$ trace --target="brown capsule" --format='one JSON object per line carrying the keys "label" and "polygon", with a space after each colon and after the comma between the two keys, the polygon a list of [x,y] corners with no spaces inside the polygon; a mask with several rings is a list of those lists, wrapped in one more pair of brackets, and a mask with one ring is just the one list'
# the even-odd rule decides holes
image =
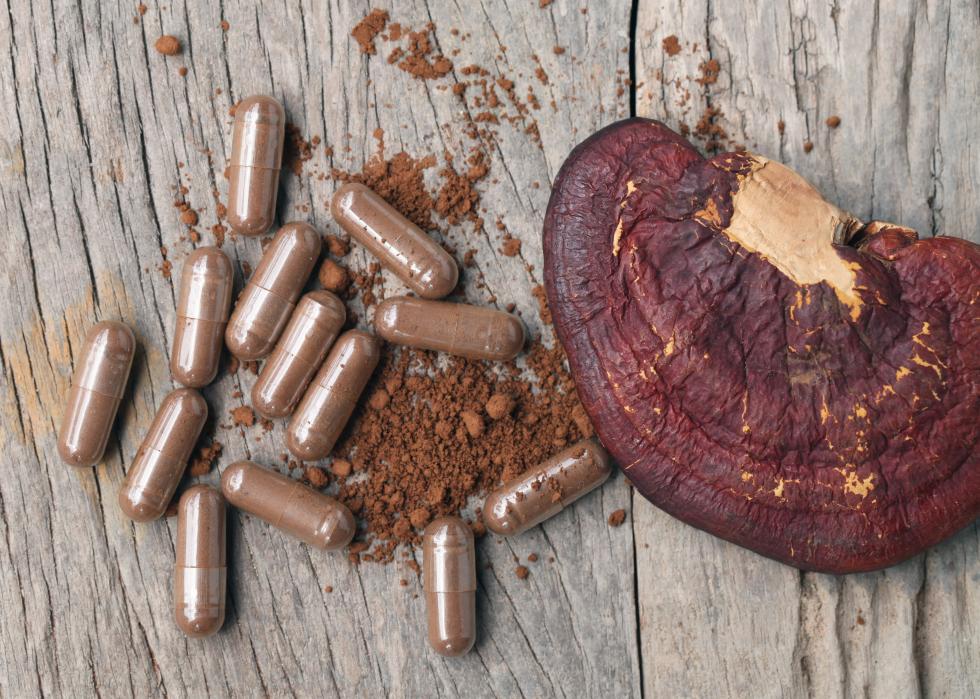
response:
{"label": "brown capsule", "polygon": [[296,406],[341,329],[346,317],[346,310],[339,298],[324,289],[304,294],[292,315],[286,328],[272,354],[266,362],[251,392],[253,408],[264,417],[271,419],[288,416]]}
{"label": "brown capsule", "polygon": [[352,330],[345,333],[339,338],[302,399],[287,428],[286,445],[290,452],[300,460],[315,461],[328,456],[354,409],[358,400],[380,359],[380,343],[376,337],[363,331]]}
{"label": "brown capsule", "polygon": [[197,249],[188,256],[183,265],[177,313],[177,321],[170,363],[171,373],[175,380],[185,386],[199,388],[211,383],[217,374],[233,288],[233,274],[230,261],[222,251],[215,247],[203,247]]}
{"label": "brown capsule", "polygon": [[265,468],[251,461],[242,461],[231,464],[221,476],[222,492],[232,505],[259,518],[289,535],[322,550],[337,550],[347,545],[355,535],[356,523],[349,509],[338,501],[276,471]]}
{"label": "brown capsule", "polygon": [[194,485],[185,492],[179,501],[174,590],[175,618],[178,626],[185,635],[196,638],[208,636],[218,631],[224,623],[226,594],[226,506],[224,498],[216,489],[205,485]]}
{"label": "brown capsule", "polygon": [[227,220],[233,231],[246,236],[262,235],[273,225],[284,141],[285,115],[282,105],[272,97],[259,95],[245,98],[236,106],[230,161],[228,170],[229,194],[227,209]]}
{"label": "brown capsule", "polygon": [[66,464],[74,466],[92,466],[102,459],[115,417],[129,376],[135,349],[135,340],[131,329],[121,322],[104,321],[93,326],[87,334],[80,359],[75,370],[59,433],[58,448],[59,455]]}
{"label": "brown capsule", "polygon": [[362,184],[351,182],[339,188],[332,198],[331,211],[336,221],[353,237],[414,292],[424,298],[435,299],[443,297],[452,292],[458,281],[458,267],[450,254],[417,226],[402,215],[375,192]]}
{"label": "brown capsule", "polygon": [[436,652],[445,656],[462,656],[473,647],[476,637],[476,612],[475,605],[477,585],[473,534],[469,526],[459,518],[446,516],[434,520],[425,528],[423,536],[423,586],[425,594],[429,643]]}
{"label": "brown capsule", "polygon": [[225,341],[232,354],[244,361],[260,359],[269,354],[286,324],[300,294],[320,254],[321,240],[315,229],[305,223],[293,222],[283,226],[266,249],[257,269],[248,282],[236,304],[225,333]]}
{"label": "brown capsule", "polygon": [[380,337],[391,343],[444,352],[472,359],[507,361],[517,356],[523,347],[525,337],[523,324],[516,316],[501,311],[464,304],[434,301],[402,296],[388,298],[376,307],[374,323],[375,330]]}
{"label": "brown capsule", "polygon": [[578,442],[498,488],[488,496],[483,509],[483,519],[488,529],[502,536],[510,536],[522,533],[559,513],[564,508],[601,485],[611,474],[611,461],[605,450],[594,440],[588,439]]}
{"label": "brown capsule", "polygon": [[118,502],[124,514],[132,520],[146,522],[161,517],[171,501],[208,415],[208,406],[203,397],[194,389],[182,388],[170,392],[161,404],[118,493]]}

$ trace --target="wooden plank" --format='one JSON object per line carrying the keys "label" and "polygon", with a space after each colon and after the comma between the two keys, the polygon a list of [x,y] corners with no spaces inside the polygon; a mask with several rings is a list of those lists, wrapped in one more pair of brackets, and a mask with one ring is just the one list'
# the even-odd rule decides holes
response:
{"label": "wooden plank", "polygon": [[[693,128],[708,107],[722,111],[716,120],[735,142],[796,168],[834,201],[865,219],[876,217],[914,227],[924,236],[943,233],[980,241],[980,160],[974,135],[980,128],[977,36],[980,29],[977,4],[967,1],[866,3],[855,0],[750,4],[652,0],[639,4],[636,41],[637,113]],[[980,691],[980,595],[980,534],[976,523],[949,541],[901,565],[879,573],[840,577],[800,573],[689,528],[635,497],[638,586],[645,693],[651,696],[857,696],[976,696]],[[704,84],[701,64],[718,60],[718,82]],[[662,43],[676,35],[682,51],[669,56]],[[832,114],[841,117],[841,127],[831,130],[824,122]]]}
{"label": "wooden plank", "polygon": [[[482,634],[474,654],[449,662],[428,651],[423,640],[423,606],[416,581],[402,588],[403,566],[351,565],[343,555],[322,555],[288,541],[257,520],[231,516],[230,612],[225,631],[203,643],[183,639],[171,621],[174,521],[138,527],[123,519],[114,500],[127,465],[170,382],[167,359],[173,331],[176,273],[189,248],[172,202],[181,183],[205,230],[216,221],[212,188],[227,192],[222,174],[230,141],[229,106],[244,95],[267,91],[283,99],[291,122],[335,148],[331,159],[320,149],[308,167],[358,170],[375,149],[373,130],[383,128],[390,152],[466,154],[461,106],[450,89],[470,62],[515,81],[520,95],[533,85],[544,107],[526,117],[540,126],[540,147],[518,126],[501,125],[484,144],[494,156],[483,194],[488,228],[453,227],[449,239],[478,249],[479,274],[466,275],[466,297],[475,302],[516,303],[535,336],[544,333],[530,289],[541,281],[540,227],[552,177],[575,140],[628,112],[628,97],[616,93],[628,70],[629,8],[624,2],[590,2],[587,14],[567,0],[539,10],[536,2],[388,2],[393,18],[416,29],[432,20],[441,51],[453,55],[456,70],[442,81],[418,81],[379,58],[364,58],[348,33],[370,7],[366,2],[290,0],[277,4],[172,2],[152,7],[135,22],[136,4],[9,1],[0,21],[6,49],[0,77],[0,205],[7,228],[0,254],[0,330],[3,471],[0,487],[0,657],[0,695],[341,695],[345,696],[634,695],[640,694],[632,530],[606,526],[608,514],[629,504],[629,490],[620,478],[538,530],[505,544],[488,537],[480,546]],[[135,327],[141,348],[107,460],[94,470],[71,471],[56,458],[55,433],[80,339],[93,321],[119,317]],[[333,229],[326,203],[334,187],[330,179],[286,177],[281,218],[305,218],[325,232]],[[274,464],[282,450],[282,426],[263,437],[259,431],[217,430],[225,448],[221,465],[243,457]],[[233,390],[249,391],[253,376],[223,374],[205,393],[217,422],[226,422]],[[521,257],[500,256],[496,215],[523,244]],[[260,243],[252,239],[224,244],[231,258],[256,265]],[[183,38],[184,55],[165,59],[152,49],[162,32]],[[526,582],[513,576],[513,555],[543,557]],[[171,280],[160,275],[164,245],[176,270]],[[534,54],[551,78],[546,87],[534,76]],[[351,264],[364,269],[370,260],[356,251]],[[400,287],[386,277],[388,294]]]}

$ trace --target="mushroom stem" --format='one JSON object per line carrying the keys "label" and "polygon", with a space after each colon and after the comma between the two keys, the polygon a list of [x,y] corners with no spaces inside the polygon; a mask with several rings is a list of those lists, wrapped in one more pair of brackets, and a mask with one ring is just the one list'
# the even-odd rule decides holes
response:
{"label": "mushroom stem", "polygon": [[842,303],[850,307],[852,318],[856,319],[861,303],[855,291],[855,273],[852,264],[839,254],[835,246],[846,245],[864,225],[859,219],[826,201],[814,187],[796,172],[777,162],[753,154],[750,169],[739,177],[739,188],[733,198],[733,213],[730,223],[722,232],[745,249],[762,256],[799,285],[826,283],[834,289]]}

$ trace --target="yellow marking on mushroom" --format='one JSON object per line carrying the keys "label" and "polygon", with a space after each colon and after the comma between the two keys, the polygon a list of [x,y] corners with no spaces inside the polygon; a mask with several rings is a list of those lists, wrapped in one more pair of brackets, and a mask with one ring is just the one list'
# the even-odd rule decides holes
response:
{"label": "yellow marking on mushroom", "polygon": [[939,378],[942,379],[942,373],[940,367],[937,365],[927,361],[922,358],[917,354],[911,357],[911,361],[917,365],[933,369],[936,373]]}
{"label": "yellow marking on mushroom", "polygon": [[752,479],[753,479],[754,475],[750,472],[742,470],[740,478],[741,477],[742,482],[746,482]]}
{"label": "yellow marking on mushroom", "polygon": [[675,345],[675,336],[672,334],[669,340],[665,346],[663,353],[665,357],[669,357],[674,351]]}
{"label": "yellow marking on mushroom", "polygon": [[694,219],[713,228],[718,228],[721,224],[721,217],[714,199],[709,198],[702,209],[696,212],[693,216]]}
{"label": "yellow marking on mushroom", "polygon": [[623,233],[623,226],[621,218],[617,223],[613,238],[613,252],[614,256],[618,256],[620,248],[620,240]]}
{"label": "yellow marking on mushroom", "polygon": [[855,415],[860,418],[864,418],[867,417],[867,410],[859,404],[855,408]]}
{"label": "yellow marking on mushroom", "polygon": [[[862,480],[855,471],[848,471],[842,467],[834,469],[845,478],[845,482],[843,486],[843,492],[858,495],[864,498],[874,489],[874,482],[875,474],[870,474]],[[853,467],[853,463],[847,465]]]}
{"label": "yellow marking on mushroom", "polygon": [[777,487],[772,491],[776,498],[782,498],[782,495],[785,483],[784,479],[779,479]]}
{"label": "yellow marking on mushroom", "polygon": [[906,376],[910,375],[911,371],[906,367],[900,367],[896,372],[896,380],[900,380]]}

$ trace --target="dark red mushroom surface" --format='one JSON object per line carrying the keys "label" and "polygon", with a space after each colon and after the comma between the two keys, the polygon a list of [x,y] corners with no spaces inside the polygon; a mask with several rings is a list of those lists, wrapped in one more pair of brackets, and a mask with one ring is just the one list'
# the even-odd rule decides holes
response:
{"label": "dark red mushroom surface", "polygon": [[728,153],[706,160],[687,141],[656,121],[634,119],[610,125],[576,147],[556,179],[544,226],[545,282],[557,333],[567,353],[580,396],[602,440],[640,492],[671,515],[718,536],[799,568],[840,573],[870,570],[894,564],[944,539],[979,516],[980,504],[980,245],[947,236],[918,241],[914,231],[891,224],[861,222],[825,201],[807,182],[783,165],[746,153]]}

